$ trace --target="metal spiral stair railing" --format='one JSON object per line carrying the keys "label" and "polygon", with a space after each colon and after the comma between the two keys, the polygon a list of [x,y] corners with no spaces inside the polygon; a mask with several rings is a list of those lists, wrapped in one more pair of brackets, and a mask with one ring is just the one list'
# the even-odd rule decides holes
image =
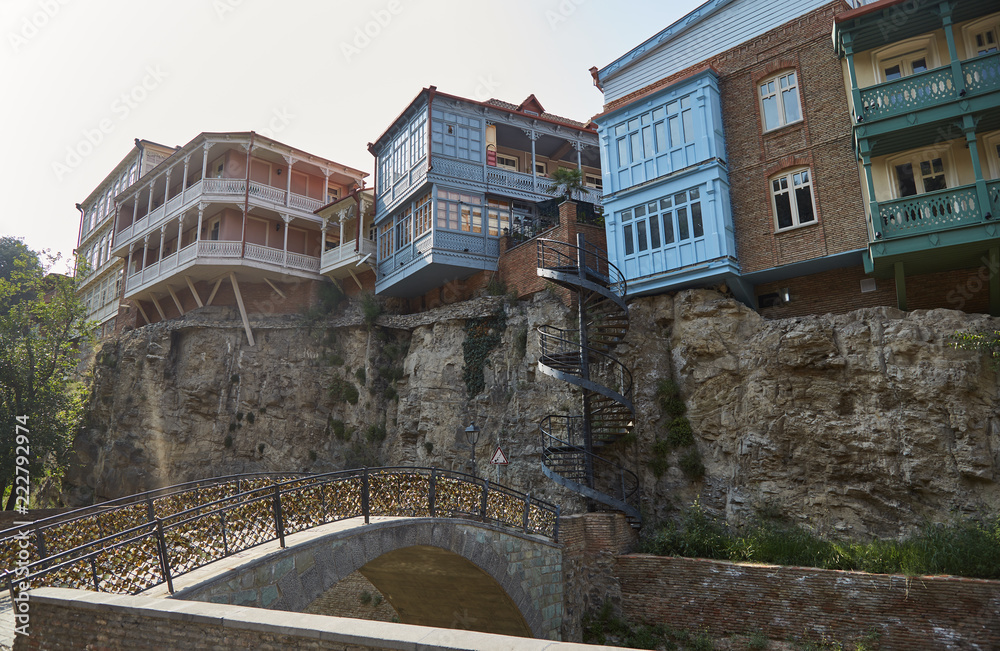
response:
{"label": "metal spiral stair railing", "polygon": [[601,447],[617,442],[631,431],[634,419],[631,371],[610,354],[627,333],[629,325],[625,295],[627,290],[625,278],[600,249],[586,243],[581,236],[576,244],[544,239],[538,241],[538,275],[578,294],[580,319],[577,329],[567,330],[545,325],[538,327],[541,352],[538,364],[540,372],[582,388],[584,395],[583,416],[547,415],[540,423],[543,453],[543,472],[554,481],[595,501],[624,512],[634,527],[642,521],[637,507],[638,479],[635,473],[595,453]]}

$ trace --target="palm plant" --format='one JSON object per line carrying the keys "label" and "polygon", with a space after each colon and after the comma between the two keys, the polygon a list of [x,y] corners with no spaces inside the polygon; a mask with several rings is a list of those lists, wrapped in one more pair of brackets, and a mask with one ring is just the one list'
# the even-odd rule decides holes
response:
{"label": "palm plant", "polygon": [[548,190],[550,194],[563,196],[565,200],[572,200],[572,193],[576,190],[581,190],[584,188],[583,175],[581,169],[573,169],[560,167],[553,171],[551,177],[552,183]]}

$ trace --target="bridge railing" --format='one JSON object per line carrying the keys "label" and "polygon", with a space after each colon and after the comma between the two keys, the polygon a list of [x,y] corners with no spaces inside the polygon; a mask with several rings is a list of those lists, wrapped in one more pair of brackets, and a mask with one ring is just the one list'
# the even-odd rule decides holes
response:
{"label": "bridge railing", "polygon": [[[115,520],[127,526],[73,547],[48,554],[15,569],[12,564],[4,574],[13,599],[23,587],[52,586],[131,594],[165,583],[173,593],[173,579],[202,566],[275,539],[284,547],[286,535],[349,518],[363,517],[366,525],[372,516],[447,517],[474,520],[558,540],[559,507],[526,494],[464,473],[433,468],[398,467],[361,469],[305,476],[263,485],[255,475],[248,490],[227,494],[202,490],[208,501],[157,516],[151,495],[146,497],[146,520],[137,523],[124,517]],[[21,538],[8,541],[15,549],[22,548]],[[64,523],[80,522],[80,518],[67,518]],[[190,497],[188,490],[173,494]],[[134,503],[118,507],[130,509]]]}

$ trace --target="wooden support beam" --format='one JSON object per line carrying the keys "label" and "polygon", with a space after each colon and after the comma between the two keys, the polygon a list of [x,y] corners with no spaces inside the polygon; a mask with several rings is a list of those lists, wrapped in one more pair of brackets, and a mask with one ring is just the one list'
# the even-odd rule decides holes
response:
{"label": "wooden support beam", "polygon": [[166,319],[165,315],[157,300],[155,295],[151,291],[149,295],[162,321]]}
{"label": "wooden support beam", "polygon": [[330,279],[335,286],[340,290],[343,291],[343,288],[338,279],[330,277]]}
{"label": "wooden support beam", "polygon": [[357,284],[360,289],[364,289],[361,282],[353,271],[353,270],[348,267],[348,269],[347,269],[351,276]]}
{"label": "wooden support beam", "polygon": [[185,275],[184,277],[187,285],[190,291],[195,299],[197,306],[200,308],[204,306],[196,289],[193,282],[189,276]]}
{"label": "wooden support beam", "polygon": [[175,292],[169,284],[167,288],[170,295],[182,316],[186,313],[185,312]]}
{"label": "wooden support beam", "polygon": [[894,263],[895,281],[897,300],[897,308],[903,311],[907,311],[907,306],[905,280],[904,267],[903,262],[899,261]]}
{"label": "wooden support beam", "polygon": [[989,308],[991,316],[1000,316],[1000,247],[991,247],[989,250]]}
{"label": "wooden support beam", "polygon": [[139,312],[142,316],[147,324],[153,323],[145,312],[141,305],[141,301],[138,298],[134,300]]}
{"label": "wooden support beam", "polygon": [[264,279],[267,284],[283,299],[287,298],[285,294],[269,279],[265,277]]}
{"label": "wooden support beam", "polygon": [[248,340],[250,346],[256,346],[252,332],[243,300],[240,292],[238,283],[234,272],[230,272],[229,275],[240,312],[242,320]]}
{"label": "wooden support beam", "polygon": [[207,301],[206,300],[206,305],[211,305],[223,279],[219,278],[216,283]]}

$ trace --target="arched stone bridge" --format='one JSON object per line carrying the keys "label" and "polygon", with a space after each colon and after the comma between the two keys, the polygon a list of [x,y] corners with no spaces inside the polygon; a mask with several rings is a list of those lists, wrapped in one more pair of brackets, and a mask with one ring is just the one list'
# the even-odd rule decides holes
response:
{"label": "arched stone bridge", "polygon": [[[486,524],[451,518],[391,518],[368,523],[344,521],[329,532],[318,529],[300,543],[289,538],[286,546],[234,567],[231,562],[204,567],[192,586],[177,589],[172,598],[302,612],[347,576],[358,571],[367,578],[397,612],[401,623],[448,628],[459,628],[507,635],[559,639],[563,603],[562,548],[552,541]],[[209,575],[215,565],[226,565]]]}
{"label": "arched stone bridge", "polygon": [[562,550],[557,541],[559,508],[526,495],[462,473],[425,468],[379,468],[306,476],[249,476],[229,477],[149,492],[36,523],[36,529],[0,531],[0,545],[8,571],[5,580],[14,598],[23,580],[32,588],[43,585],[130,594],[169,594],[176,598],[301,611],[345,577],[358,570],[386,597],[404,623],[557,639],[562,621]]}

